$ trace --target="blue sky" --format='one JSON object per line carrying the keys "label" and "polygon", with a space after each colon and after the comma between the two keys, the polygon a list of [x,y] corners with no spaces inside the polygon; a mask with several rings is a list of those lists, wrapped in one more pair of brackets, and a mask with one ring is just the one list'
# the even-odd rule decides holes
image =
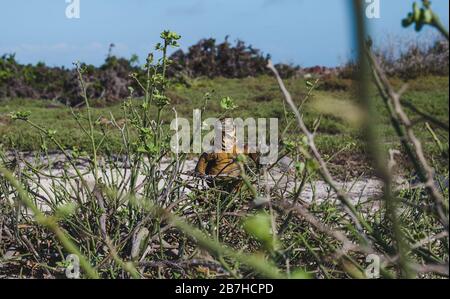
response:
{"label": "blue sky", "polygon": [[[272,55],[274,62],[295,63],[303,66],[324,65],[331,66],[343,64],[352,54],[351,23],[349,0],[80,0],[81,8],[81,19],[67,19],[65,13],[67,5],[65,0],[0,0],[0,54],[14,52],[21,63],[33,63],[43,61],[50,65],[60,65],[71,66],[73,61],[77,60],[98,65],[102,63],[107,53],[108,45],[112,42],[116,44],[114,54],[127,57],[137,53],[142,61],[158,40],[159,34],[163,29],[170,29],[182,35],[181,45],[184,49],[205,37],[213,37],[220,41],[228,34],[231,41],[239,38]],[[419,39],[425,40],[433,38],[432,30],[428,29],[418,35],[412,28],[404,29],[400,26],[400,21],[410,11],[413,0],[380,0],[381,18],[370,21],[373,37],[380,43]],[[433,0],[434,11],[439,13],[443,22],[448,26],[448,18],[449,0]]]}

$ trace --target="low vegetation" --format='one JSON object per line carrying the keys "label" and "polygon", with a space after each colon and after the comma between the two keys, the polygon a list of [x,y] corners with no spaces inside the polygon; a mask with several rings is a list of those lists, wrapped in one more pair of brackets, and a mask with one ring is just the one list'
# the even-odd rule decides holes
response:
{"label": "low vegetation", "polygon": [[[89,96],[91,67],[78,63],[72,72],[81,91],[76,107],[63,106],[58,101],[13,99],[1,102],[0,111],[0,257],[0,276],[19,277],[76,277],[78,264],[82,278],[440,278],[448,276],[448,78],[433,75],[410,80],[406,89],[403,78],[388,76],[365,38],[361,1],[354,1],[355,16],[359,25],[359,54],[356,81],[342,81],[350,78],[333,78],[334,82],[323,78],[283,78],[269,59],[263,76],[237,79],[213,78],[188,79],[190,84],[167,76],[174,63],[168,56],[168,49],[177,47],[180,36],[170,31],[163,32],[155,53],[148,56],[142,75],[131,74],[132,84],[126,84],[127,96],[115,105],[102,107],[105,103]],[[256,165],[242,156],[237,156],[242,186],[238,192],[227,192],[218,186],[205,186],[204,180],[185,170],[192,157],[170,151],[168,122],[175,117],[191,117],[192,108],[203,109],[205,116],[255,117],[278,117],[281,123],[280,157],[289,160],[287,167],[280,161],[272,165]],[[381,190],[368,198],[350,191],[368,173],[381,180]],[[436,25],[435,19],[411,18],[411,22]],[[315,187],[319,181],[326,186],[326,194],[316,192]],[[33,151],[31,156],[24,157],[22,150]],[[423,7],[433,16],[427,0]],[[308,188],[312,194],[311,199],[303,196]],[[52,151],[64,158],[55,160]],[[405,181],[397,182],[399,176]]]}

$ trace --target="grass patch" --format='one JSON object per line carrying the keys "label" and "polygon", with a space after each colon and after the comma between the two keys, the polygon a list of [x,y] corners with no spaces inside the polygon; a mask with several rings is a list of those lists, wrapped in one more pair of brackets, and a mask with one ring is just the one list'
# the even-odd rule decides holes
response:
{"label": "grass patch", "polygon": [[[274,79],[265,75],[255,78],[235,79],[220,78],[212,79],[201,78],[193,80],[190,88],[180,84],[172,86],[168,92],[171,103],[180,117],[192,119],[192,110],[202,108],[205,104],[204,95],[210,92],[211,98],[207,103],[203,119],[223,115],[219,100],[227,95],[232,98],[239,108],[229,113],[230,117],[251,118],[279,118],[281,131],[287,126],[286,116],[291,117],[285,110],[281,94]],[[90,141],[80,130],[70,108],[44,100],[11,99],[0,101],[0,143],[6,150],[15,149],[22,151],[40,150],[42,142],[46,138],[23,122],[12,122],[7,114],[14,111],[31,111],[30,120],[48,129],[56,130],[56,139],[64,141],[64,147],[90,151]],[[341,115],[347,105],[356,105],[352,91],[332,91],[318,90],[305,101],[302,110],[306,124],[311,128],[320,118],[320,123],[317,129],[317,143],[321,152],[332,158],[338,151],[347,157],[362,164],[366,162],[360,159],[365,153],[362,143],[359,127]],[[417,108],[445,123],[449,122],[448,103],[448,79],[441,77],[426,77],[407,82],[410,87],[404,98]],[[120,103],[110,106],[92,108],[93,118],[101,121],[95,128],[98,141],[105,134],[109,135],[108,141],[110,150],[116,152],[121,150],[120,136],[117,129],[108,123],[112,114],[118,123],[124,118]],[[375,97],[380,118],[377,131],[387,148],[399,148],[399,143],[383,105],[374,88],[372,92]],[[437,156],[438,161],[440,151],[435,141],[427,129],[424,120],[406,108],[411,118],[416,122],[415,131],[418,137],[423,140],[427,155]],[[285,81],[296,103],[300,106],[308,91],[305,79],[290,79]],[[334,106],[342,103],[343,108],[337,110],[340,114],[325,113],[316,109],[317,103],[324,99],[332,100]],[[162,115],[163,123],[167,126],[175,116],[171,109],[164,109]],[[446,132],[432,126],[441,142],[448,147],[448,137]],[[298,129],[292,126],[283,139],[297,137]],[[399,87],[406,82],[397,79],[392,79],[394,86]],[[86,114],[84,109],[73,109],[74,113]],[[50,150],[55,149],[53,142],[46,143]],[[82,125],[87,125],[87,119],[80,119]],[[142,101],[135,98],[136,102]]]}

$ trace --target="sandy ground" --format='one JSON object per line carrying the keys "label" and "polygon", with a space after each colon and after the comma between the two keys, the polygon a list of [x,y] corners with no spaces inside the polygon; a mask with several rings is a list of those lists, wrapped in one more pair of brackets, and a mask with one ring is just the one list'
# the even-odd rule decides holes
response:
{"label": "sandy ground", "polygon": [[[269,188],[281,195],[296,189],[296,186],[292,173],[293,169],[292,161],[288,158],[283,158],[274,168],[270,170],[267,181],[263,177],[260,184]],[[349,193],[354,203],[366,201],[381,194],[382,183],[379,179],[371,177],[362,177],[344,181],[337,181],[338,186]],[[50,174],[58,177],[65,173],[76,174],[71,166],[67,167],[68,162],[64,155],[57,153],[53,153],[49,157],[37,156],[30,153],[20,153],[16,156],[11,153],[7,156],[9,160],[19,156],[19,160],[25,161],[34,165],[38,162],[44,165],[51,161],[52,165],[52,169],[44,168],[41,171],[46,174]],[[52,200],[58,190],[68,189],[73,190],[71,186],[75,186],[80,183],[78,179],[64,180],[58,178],[54,179],[44,176],[35,176],[34,178],[38,183],[32,183],[31,186],[39,196],[48,200]],[[335,193],[331,191],[329,186],[323,181],[318,180],[311,183],[306,184],[303,191],[300,196],[303,201],[308,202],[315,200],[327,200],[336,198]],[[120,166],[116,169],[108,169],[106,166],[100,173],[104,182],[109,182],[108,185],[118,185],[123,179],[128,180],[130,176],[130,172],[126,159],[122,157],[116,157],[117,163]],[[180,180],[192,182],[197,188],[206,188],[206,185],[199,180],[185,174],[192,172],[195,168],[196,160],[188,160],[183,165]],[[88,172],[88,162],[84,160],[76,160],[77,168],[82,174]],[[94,178],[92,173],[84,174],[84,178],[91,188],[94,188]],[[170,165],[168,160],[161,161],[161,169],[164,170]],[[139,186],[145,180],[145,176],[139,174],[137,185]],[[47,211],[48,207],[43,199],[40,208]],[[162,179],[158,184],[159,188],[166,188],[165,183]],[[398,178],[398,184],[405,184],[404,180]],[[21,169],[25,168],[25,162],[20,162]],[[192,191],[187,188],[182,191],[188,193]]]}

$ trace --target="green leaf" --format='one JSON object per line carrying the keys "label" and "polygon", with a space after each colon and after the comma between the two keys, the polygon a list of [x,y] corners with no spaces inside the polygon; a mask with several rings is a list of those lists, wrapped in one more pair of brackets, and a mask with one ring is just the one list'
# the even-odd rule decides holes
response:
{"label": "green leaf", "polygon": [[301,174],[301,172],[302,174],[304,170],[306,165],[305,164],[304,162],[296,162],[295,165],[295,167],[297,171],[297,173]]}
{"label": "green leaf", "polygon": [[231,97],[225,97],[221,99],[220,105],[222,109],[227,110],[233,110],[239,107],[236,105]]}
{"label": "green leaf", "polygon": [[270,231],[271,231],[270,216],[265,213],[259,213],[258,215],[252,216],[248,218],[247,219],[244,224],[244,228],[248,233],[252,235],[256,238],[261,241],[267,241],[272,238]]}
{"label": "green leaf", "polygon": [[312,174],[313,173],[317,170],[319,169],[319,165],[317,161],[312,159],[309,159],[308,161],[307,159],[306,166],[308,173]]}
{"label": "green leaf", "polygon": [[11,119],[16,120],[22,120],[27,121],[32,112],[28,111],[20,111],[18,112],[12,112],[10,115]]}
{"label": "green leaf", "polygon": [[312,275],[304,270],[298,269],[291,273],[291,278],[294,279],[312,279]]}
{"label": "green leaf", "polygon": [[418,22],[420,19],[421,14],[421,10],[416,2],[413,5],[413,11],[412,18],[413,16],[413,21]]}
{"label": "green leaf", "polygon": [[57,132],[58,131],[50,129],[48,130],[47,131],[47,135],[51,138],[55,136]]}
{"label": "green leaf", "polygon": [[75,213],[77,206],[77,204],[73,202],[58,206],[56,212],[57,218],[63,219],[71,216]]}
{"label": "green leaf", "polygon": [[426,10],[424,10],[423,15],[423,21],[428,24],[431,24],[433,20],[433,16],[432,12],[428,9]]}
{"label": "green leaf", "polygon": [[254,237],[259,241],[264,244],[265,248],[269,250],[275,250],[277,246],[276,239],[272,236],[271,220],[269,215],[265,212],[261,212],[253,216],[247,218],[244,223],[244,227],[245,231]]}

